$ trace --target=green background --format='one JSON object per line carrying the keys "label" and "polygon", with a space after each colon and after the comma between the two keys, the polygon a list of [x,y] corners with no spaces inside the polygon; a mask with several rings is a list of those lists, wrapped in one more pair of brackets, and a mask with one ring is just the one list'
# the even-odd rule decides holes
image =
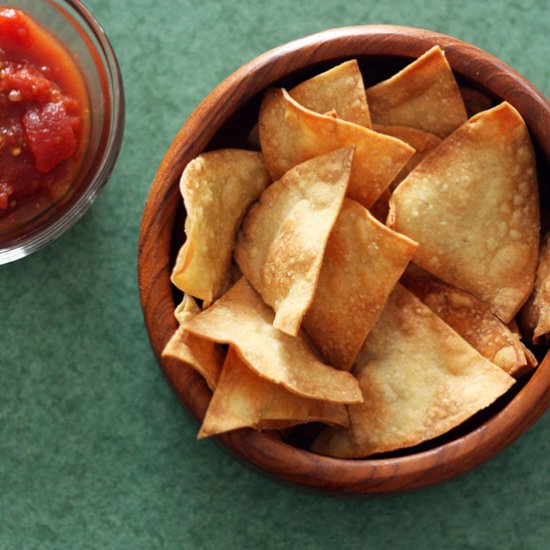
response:
{"label": "green background", "polygon": [[466,1],[409,0],[405,2],[350,0],[341,3],[304,0],[262,2],[157,0],[88,0],[87,4],[103,24],[119,56],[126,87],[127,123],[123,149],[110,183],[86,216],[59,240],[34,256],[0,268],[0,548],[7,548],[393,548],[548,548],[550,537],[550,413],[545,416],[517,442],[488,463],[449,483],[412,494],[374,500],[326,497],[275,482],[243,466],[214,441],[196,442],[197,423],[178,403],[158,369],[148,343],[137,294],[136,265],[138,231],[145,198],[156,169],[174,134],[203,97],[221,80],[249,59],[279,44],[329,27],[374,23],[394,23],[426,28],[457,36],[499,56],[550,96],[550,17],[544,0]]}

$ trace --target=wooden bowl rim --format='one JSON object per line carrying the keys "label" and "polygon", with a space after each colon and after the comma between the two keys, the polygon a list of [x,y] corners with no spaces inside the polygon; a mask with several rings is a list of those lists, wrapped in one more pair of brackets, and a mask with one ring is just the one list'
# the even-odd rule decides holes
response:
{"label": "wooden bowl rim", "polygon": [[[138,280],[140,297],[146,326],[153,350],[165,374],[179,397],[198,420],[203,417],[211,394],[199,375],[189,368],[159,357],[164,345],[177,327],[173,314],[174,304],[170,282],[170,248],[179,196],[177,181],[186,164],[200,153],[230,115],[240,108],[256,94],[284,76],[313,64],[340,58],[378,55],[415,58],[437,43],[442,47],[454,71],[471,79],[513,105],[521,112],[546,158],[550,163],[550,140],[546,136],[550,118],[550,106],[542,94],[516,71],[495,57],[478,48],[453,37],[417,28],[387,25],[367,25],[332,29],[293,41],[262,54],[231,74],[201,102],[181,128],[162,161],[151,187],[143,213],[138,252]],[[441,482],[471,469],[503,450],[532,425],[550,405],[550,360],[548,354],[532,377],[508,405],[476,429],[450,442],[426,451],[395,458],[350,460],[326,457],[293,447],[266,433],[242,430],[222,435],[218,438],[227,448],[246,461],[286,480],[312,487],[338,492],[373,494],[417,489]]]}

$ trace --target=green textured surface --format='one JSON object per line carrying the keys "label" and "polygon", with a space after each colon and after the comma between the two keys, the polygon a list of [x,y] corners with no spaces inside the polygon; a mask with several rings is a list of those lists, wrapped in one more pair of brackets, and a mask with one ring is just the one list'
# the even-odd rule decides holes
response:
{"label": "green textured surface", "polygon": [[505,60],[550,96],[550,20],[545,1],[464,1],[409,0],[405,2],[350,0],[344,3],[298,0],[274,2],[160,0],[155,4],[144,0],[88,0],[88,5],[104,25],[120,58],[127,94],[127,128],[122,154],[109,185],[84,219],[54,244],[29,258],[0,268],[1,309],[0,315],[0,549],[55,548],[495,548],[548,549],[550,534],[550,413],[497,458],[458,479],[418,493],[375,500],[328,498],[276,483],[244,467],[213,441],[195,442],[197,424],[178,403],[160,373],[149,348],[138,300],[135,268],[140,217],[150,182],[168,144],[194,107],[223,78],[257,54],[286,41],[327,28],[351,24],[394,23],[433,29],[467,40]]}

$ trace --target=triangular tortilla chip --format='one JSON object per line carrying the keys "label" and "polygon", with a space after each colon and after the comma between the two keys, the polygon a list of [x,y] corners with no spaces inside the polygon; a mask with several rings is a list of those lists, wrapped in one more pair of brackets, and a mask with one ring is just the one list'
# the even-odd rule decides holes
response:
{"label": "triangular tortilla chip", "polygon": [[183,300],[176,310],[175,314],[180,324],[178,328],[166,345],[161,356],[174,358],[190,366],[204,377],[210,389],[215,389],[220,374],[224,359],[224,351],[220,346],[207,339],[188,333],[185,328],[187,322],[200,313],[200,309],[192,297],[185,295]]}
{"label": "triangular tortilla chip", "polygon": [[537,363],[531,364],[534,357],[506,325],[490,312],[486,305],[467,293],[449,286],[432,278],[423,278],[415,277],[405,274],[401,281],[405,287],[412,292],[437,315],[450,326],[477,351],[511,376],[518,377],[530,370]]}
{"label": "triangular tortilla chip", "polygon": [[417,245],[411,240],[389,229],[374,219],[364,207],[352,200],[346,198],[329,239],[325,253],[314,300],[303,320],[303,327],[330,365],[343,370],[349,370],[366,337],[376,322],[390,293],[412,257]]}
{"label": "triangular tortilla chip", "polygon": [[[447,432],[493,402],[513,385],[514,379],[480,355],[454,331],[404,287],[397,285],[375,327],[369,335],[359,355],[353,370],[359,381],[364,397],[364,403],[349,407],[351,428],[349,442],[342,437],[329,437],[330,447],[322,438],[314,444],[314,451],[348,457],[359,457],[413,446]],[[335,440],[339,440],[342,448],[336,448]]]}
{"label": "triangular tortilla chip", "polygon": [[356,403],[361,401],[361,393],[355,379],[351,374],[337,370],[320,362],[308,345],[306,340],[301,333],[296,337],[292,337],[272,327],[273,312],[262,300],[259,295],[244,277],[208,309],[195,317],[186,326],[188,331],[199,336],[234,346],[241,359],[260,376],[273,383],[280,384],[292,392],[313,399],[320,399],[336,403]]}
{"label": "triangular tortilla chip", "polygon": [[274,326],[290,335],[297,335],[301,321],[313,299],[328,237],[338,215],[348,185],[353,153],[353,148],[345,148],[307,161],[289,171],[278,181],[269,186],[262,194],[258,203],[252,206],[244,221],[235,249],[235,258],[241,270],[268,305],[272,306],[276,313]]}
{"label": "triangular tortilla chip", "polygon": [[290,96],[307,109],[323,114],[333,111],[337,113],[339,118],[368,128],[372,128],[362,75],[356,60],[351,60],[340,64],[333,68],[303,82],[289,91]]}
{"label": "triangular tortilla chip", "polygon": [[366,94],[373,123],[408,126],[430,132],[444,138],[467,120],[467,114],[461,94],[452,71],[441,48],[435,46],[391,78],[367,89]]}
{"label": "triangular tortilla chip", "polygon": [[309,422],[321,422],[346,427],[350,422],[344,405],[304,398],[290,392],[283,387],[263,379],[245,364],[231,347],[227,354],[218,384],[211,400],[198,435],[199,439],[233,430],[247,427],[261,429],[265,426],[273,427],[274,423],[288,427]]}
{"label": "triangular tortilla chip", "polygon": [[528,301],[522,311],[522,324],[527,330],[532,339],[533,343],[540,344],[544,342],[550,332],[550,233],[547,233],[541,244],[539,256],[539,261],[536,276],[534,290]]}
{"label": "triangular tortilla chip", "polygon": [[186,293],[210,303],[222,294],[228,287],[228,269],[237,232],[243,216],[250,204],[255,201],[270,181],[261,153],[235,149],[226,149],[202,154],[188,164],[183,173],[180,183],[180,188],[187,213],[185,225],[186,241],[180,250],[172,274],[172,283]]}
{"label": "triangular tortilla chip", "polygon": [[269,171],[273,179],[277,180],[290,169],[314,157],[345,147],[355,146],[355,153],[347,196],[361,203],[367,208],[372,205],[414,153],[413,149],[401,141],[346,121],[316,113],[301,106],[284,90],[270,89],[266,94],[260,110],[260,141]]}
{"label": "triangular tortilla chip", "polygon": [[540,225],[538,191],[534,153],[527,129],[521,117],[513,107],[506,102],[490,110],[478,114],[443,142],[423,160],[395,190],[390,200],[389,226],[417,241],[419,245],[413,261],[452,286],[467,291],[485,303],[505,323],[510,321],[531,292],[536,272]]}
{"label": "triangular tortilla chip", "polygon": [[375,124],[373,130],[396,138],[408,144],[415,149],[415,153],[392,182],[389,189],[395,189],[398,185],[416,166],[427,154],[438,146],[442,140],[434,134],[414,128],[403,126],[399,126]]}

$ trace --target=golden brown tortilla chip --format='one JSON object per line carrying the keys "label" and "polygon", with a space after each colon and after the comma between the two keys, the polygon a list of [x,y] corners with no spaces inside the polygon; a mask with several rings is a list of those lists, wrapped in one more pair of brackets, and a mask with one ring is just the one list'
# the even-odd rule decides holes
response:
{"label": "golden brown tortilla chip", "polygon": [[400,171],[414,153],[411,147],[399,140],[373,131],[361,126],[336,118],[319,114],[305,108],[298,103],[284,90],[270,89],[266,94],[260,110],[260,139],[267,166],[274,181],[281,178],[288,170],[314,157],[345,147],[355,146],[355,153],[347,196],[369,208]]}
{"label": "golden brown tortilla chip", "polygon": [[328,427],[320,433],[311,446],[311,451],[322,455],[341,458],[361,458],[367,455],[362,455],[362,451],[351,439],[351,433],[349,429],[333,427]]}
{"label": "golden brown tortilla chip", "polygon": [[328,237],[338,215],[348,185],[354,149],[347,147],[307,161],[289,171],[278,181],[269,186],[262,194],[258,203],[252,206],[243,224],[235,249],[235,258],[241,270],[268,305],[272,306],[276,313],[274,327],[291,335],[297,335],[303,317],[313,299]]}
{"label": "golden brown tortilla chip", "polygon": [[395,189],[400,182],[407,176],[426,155],[440,144],[442,140],[434,134],[421,130],[404,126],[398,126],[375,124],[373,130],[396,138],[408,144],[415,149],[415,153],[401,171],[391,183],[390,189]]}
{"label": "golden brown tortilla chip", "polygon": [[526,327],[532,338],[533,343],[540,344],[544,342],[550,332],[550,233],[547,233],[541,244],[539,256],[539,261],[536,276],[534,290],[528,301],[522,311],[522,326]]}
{"label": "golden brown tortilla chip", "polygon": [[228,287],[228,269],[235,240],[239,225],[249,205],[256,200],[263,190],[270,182],[261,153],[235,149],[226,149],[202,154],[188,164],[183,173],[180,183],[180,188],[187,213],[185,225],[186,241],[180,250],[172,274],[172,283],[185,293],[210,303],[222,294]]}
{"label": "golden brown tortilla chip", "polygon": [[364,399],[363,404],[349,406],[351,428],[348,442],[343,436],[320,438],[312,448],[318,453],[349,457],[359,457],[413,446],[447,432],[493,402],[513,385],[514,379],[484,358],[410,292],[400,285],[397,285],[376,325],[367,338],[353,369],[360,383]]}
{"label": "golden brown tortilla chip", "polygon": [[303,326],[307,333],[329,364],[343,370],[349,370],[362,344],[377,320],[389,295],[412,257],[417,245],[411,240],[391,230],[373,218],[364,207],[352,200],[346,198],[327,244],[314,301],[304,317]]}
{"label": "golden brown tortilla chip", "polygon": [[468,118],[461,94],[452,71],[441,48],[435,46],[391,78],[366,89],[367,98],[373,123],[382,124],[408,126],[430,132],[444,138],[464,123]]}
{"label": "golden brown tortilla chip", "polygon": [[305,398],[290,392],[283,387],[263,379],[245,364],[231,347],[227,355],[218,384],[211,400],[198,435],[198,439],[237,429],[248,427],[258,429],[275,425],[288,427],[309,422],[321,422],[345,427],[349,426],[349,419],[344,405]]}
{"label": "golden brown tortilla chip", "polygon": [[534,153],[527,129],[518,112],[505,102],[498,106],[475,116],[425,157],[394,192],[390,200],[389,226],[417,241],[419,246],[412,261],[452,286],[467,291],[485,303],[505,323],[510,321],[531,292],[536,272],[540,225],[538,191]]}
{"label": "golden brown tortilla chip", "polygon": [[466,292],[454,288],[434,279],[418,278],[405,274],[402,280],[402,284],[413,293],[427,306],[453,329],[483,356],[512,376],[518,377],[530,370],[537,363],[532,364],[533,356],[512,331],[494,315],[489,310],[487,306]]}
{"label": "golden brown tortilla chip", "polygon": [[189,333],[185,330],[186,323],[200,313],[200,309],[192,297],[186,295],[176,310],[175,314],[180,324],[178,328],[166,345],[161,356],[174,358],[190,366],[203,376],[210,389],[215,389],[220,374],[224,359],[224,350],[218,345],[211,341]]}
{"label": "golden brown tortilla chip", "polygon": [[269,381],[283,386],[292,392],[305,397],[324,400],[336,403],[356,403],[361,401],[361,393],[355,379],[351,374],[337,370],[320,362],[308,345],[306,340],[301,333],[296,337],[292,337],[272,327],[273,312],[262,300],[260,296],[244,277],[208,309],[195,317],[187,325],[188,331],[199,336],[218,342],[226,343],[235,347],[241,359],[260,376]]}
{"label": "golden brown tortilla chip", "polygon": [[290,96],[307,109],[323,114],[333,111],[337,113],[339,118],[368,128],[372,128],[362,75],[356,60],[351,60],[340,64],[333,68],[303,82],[289,91]]}

